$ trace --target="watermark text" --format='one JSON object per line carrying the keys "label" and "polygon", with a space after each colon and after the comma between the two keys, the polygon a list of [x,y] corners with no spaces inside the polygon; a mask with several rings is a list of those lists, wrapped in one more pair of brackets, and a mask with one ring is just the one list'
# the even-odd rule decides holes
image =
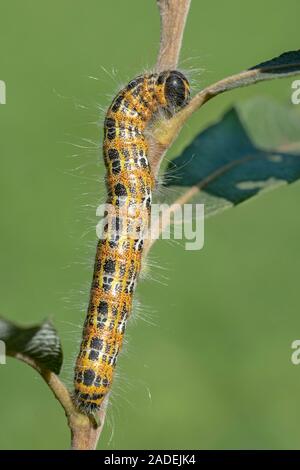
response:
{"label": "watermark text", "polygon": [[292,90],[291,100],[292,104],[298,105],[299,103],[300,105],[300,80],[294,80],[292,83],[291,87],[293,91]]}
{"label": "watermark text", "polygon": [[2,80],[0,80],[0,105],[6,104],[6,85],[4,81]]}
{"label": "watermark text", "polygon": [[6,364],[6,346],[4,341],[0,340],[0,365]]}
{"label": "watermark text", "polygon": [[170,206],[166,204],[152,204],[151,208],[140,204],[130,204],[124,199],[124,205],[120,198],[118,207],[112,204],[101,204],[97,209],[96,213],[101,219],[96,228],[97,237],[102,240],[107,238],[111,243],[116,242],[121,239],[124,241],[131,238],[140,244],[148,240],[151,244],[159,238],[166,240],[185,240],[185,250],[201,250],[204,245],[204,204],[174,204]]}

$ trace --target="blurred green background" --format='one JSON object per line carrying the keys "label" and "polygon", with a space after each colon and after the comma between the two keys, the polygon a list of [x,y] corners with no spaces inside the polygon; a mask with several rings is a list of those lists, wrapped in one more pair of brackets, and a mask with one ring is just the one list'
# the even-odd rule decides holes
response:
{"label": "blurred green background", "polygon": [[[300,337],[299,288],[300,182],[271,192],[207,221],[205,231],[205,248],[199,252],[188,252],[180,245],[159,241],[151,254],[149,278],[139,285],[137,296],[142,306],[128,329],[127,343],[119,363],[106,425],[99,447],[107,449],[246,448],[300,448],[300,368],[291,364],[291,342]],[[1,232],[0,313],[22,324],[33,324],[50,315],[59,331],[65,352],[63,376],[71,386],[73,362],[77,351],[88,295],[95,244],[95,206],[104,200],[103,168],[99,146],[103,111],[121,84],[154,64],[158,47],[159,19],[155,1],[54,0],[50,2],[1,0],[0,77],[7,85],[7,105],[0,106],[1,198]],[[299,48],[299,0],[265,0],[213,2],[206,0],[193,0],[184,40],[180,64],[183,70],[197,69],[192,73],[196,89],[286,51]],[[8,358],[7,366],[1,366],[0,445],[1,449],[39,449],[68,448],[69,433],[62,410],[38,375],[30,367]],[[169,158],[178,154],[199,130],[218,119],[233,102],[259,95],[269,96],[289,106],[292,78],[228,93],[211,102],[192,118],[169,153]]]}

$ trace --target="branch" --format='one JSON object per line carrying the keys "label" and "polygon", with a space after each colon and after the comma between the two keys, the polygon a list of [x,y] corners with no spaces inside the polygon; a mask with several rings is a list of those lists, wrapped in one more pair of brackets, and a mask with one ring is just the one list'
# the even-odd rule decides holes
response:
{"label": "branch", "polygon": [[30,366],[38,372],[51,390],[56,398],[63,408],[68,421],[68,425],[71,431],[71,446],[72,450],[92,450],[96,449],[99,437],[102,431],[105,419],[107,400],[104,404],[97,417],[94,419],[79,412],[74,406],[70,393],[66,387],[56,374],[50,370],[42,367],[33,359],[23,354],[10,352],[9,355],[18,359]]}
{"label": "branch", "polygon": [[186,20],[189,10],[191,0],[157,0],[160,13],[161,25],[161,30],[160,47],[156,67],[157,73],[168,69],[173,69],[177,67]]}
{"label": "branch", "polygon": [[72,437],[71,442],[71,448],[74,450],[96,450],[98,442],[104,426],[105,420],[108,401],[108,395],[102,404],[101,409],[95,417],[88,417],[76,411],[76,414],[72,415],[69,421],[69,425],[71,429],[71,433]]}
{"label": "branch", "polygon": [[34,368],[42,377],[52,391],[55,397],[60,403],[64,410],[67,417],[71,415],[74,409],[74,407],[69,392],[64,384],[60,380],[58,376],[53,372],[48,369],[41,367],[36,361],[21,353],[10,353],[11,357],[18,359]]}
{"label": "branch", "polygon": [[[176,69],[178,63],[182,42],[183,35],[187,17],[189,11],[191,0],[157,0],[160,16],[161,29],[160,40],[160,48],[155,69],[158,72],[170,69]],[[149,135],[149,160],[154,177],[156,177],[159,171],[160,164],[168,147],[172,141],[167,145],[161,144],[160,138],[155,137],[155,131],[153,137]]]}

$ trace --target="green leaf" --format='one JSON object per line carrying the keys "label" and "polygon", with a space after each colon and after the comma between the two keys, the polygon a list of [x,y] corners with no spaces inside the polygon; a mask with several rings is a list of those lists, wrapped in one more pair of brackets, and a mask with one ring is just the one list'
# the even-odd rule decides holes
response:
{"label": "green leaf", "polygon": [[20,327],[9,321],[3,318],[0,318],[0,340],[4,341],[6,348],[6,352],[8,355],[15,356],[19,354],[30,360],[32,360],[39,366],[50,370],[58,374],[59,374],[62,365],[63,357],[60,340],[57,332],[51,322],[47,320],[40,325],[29,327]]}
{"label": "green leaf", "polygon": [[270,60],[261,63],[255,66],[250,68],[249,70],[260,69],[261,73],[282,74],[282,73],[286,74],[295,73],[295,71],[300,71],[300,49],[295,51],[291,51],[283,53],[279,56]]}
{"label": "green leaf", "polygon": [[269,80],[279,78],[284,78],[290,76],[300,74],[300,50],[292,51],[286,52],[275,58],[265,61],[237,74],[220,81],[208,87],[206,91],[210,97],[237,88],[251,85],[264,80]]}
{"label": "green leaf", "polygon": [[167,171],[166,186],[185,187],[181,193],[188,194],[187,189],[191,187],[198,188],[192,195],[197,198],[197,202],[204,203],[206,216],[240,203],[264,191],[285,183],[290,183],[300,178],[300,116],[299,112],[263,99],[257,99],[242,106],[236,106],[230,109],[217,124],[211,126],[199,134],[180,156],[174,159],[168,166]]}

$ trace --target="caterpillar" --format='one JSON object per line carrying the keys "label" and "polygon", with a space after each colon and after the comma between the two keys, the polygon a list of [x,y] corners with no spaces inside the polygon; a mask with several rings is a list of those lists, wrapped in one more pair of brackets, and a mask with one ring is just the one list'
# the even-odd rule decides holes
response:
{"label": "caterpillar", "polygon": [[[118,355],[121,348],[127,321],[131,311],[134,290],[141,265],[145,229],[149,223],[151,210],[152,192],[156,183],[148,161],[149,143],[145,132],[153,122],[161,116],[169,118],[188,103],[190,95],[189,83],[185,76],[176,70],[139,76],[129,82],[127,86],[118,93],[107,112],[104,123],[103,155],[106,168],[107,206],[114,208],[114,215],[107,219],[111,221],[104,226],[103,235],[98,241],[88,310],[83,329],[82,339],[75,369],[73,398],[76,406],[83,413],[92,414],[99,409],[110,389]],[[136,220],[136,229],[134,237],[129,235],[130,224]],[[126,225],[120,235],[112,227],[119,229],[121,224]]]}

